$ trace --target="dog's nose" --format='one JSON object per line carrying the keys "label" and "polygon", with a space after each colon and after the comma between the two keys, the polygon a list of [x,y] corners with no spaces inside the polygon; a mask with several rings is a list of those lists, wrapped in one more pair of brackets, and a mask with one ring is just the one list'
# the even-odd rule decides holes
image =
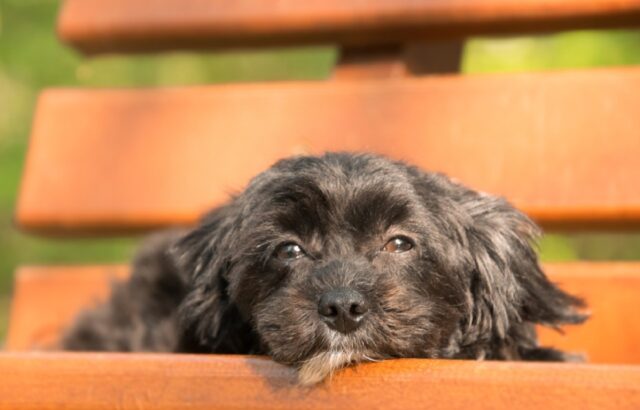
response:
{"label": "dog's nose", "polygon": [[368,309],[366,301],[362,294],[352,289],[342,288],[334,289],[323,294],[320,299],[318,306],[318,311],[328,325],[330,327],[342,333],[349,333],[357,329],[360,325]]}

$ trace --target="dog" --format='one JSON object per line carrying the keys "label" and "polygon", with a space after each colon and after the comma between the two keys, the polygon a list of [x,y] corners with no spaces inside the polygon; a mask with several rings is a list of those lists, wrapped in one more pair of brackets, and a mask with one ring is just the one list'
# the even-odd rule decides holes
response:
{"label": "dog", "polygon": [[553,327],[584,322],[583,301],[560,290],[543,274],[534,245],[540,229],[526,216],[503,199],[470,189],[441,174],[426,172],[405,163],[370,154],[328,153],[321,156],[302,156],[282,160],[254,178],[244,191],[205,216],[194,230],[165,232],[150,239],[135,259],[131,279],[115,285],[108,302],[81,314],[61,340],[63,349],[91,351],[142,351],[263,354],[297,369],[301,384],[315,385],[340,368],[359,362],[411,357],[416,358],[559,361],[573,360],[574,356],[552,348],[538,346],[535,324]]}

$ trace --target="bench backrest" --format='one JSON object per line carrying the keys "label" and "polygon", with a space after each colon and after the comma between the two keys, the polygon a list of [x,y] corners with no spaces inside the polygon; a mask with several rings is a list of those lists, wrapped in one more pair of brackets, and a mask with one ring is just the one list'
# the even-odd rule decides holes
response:
{"label": "bench backrest", "polygon": [[185,0],[65,0],[60,12],[59,35],[84,53],[274,46],[333,43],[340,46],[341,56],[336,67],[336,79],[361,78],[369,81],[332,81],[235,85],[147,90],[49,90],[40,97],[17,212],[18,225],[33,232],[73,234],[136,230],[193,221],[205,210],[225,200],[230,192],[241,189],[250,177],[285,155],[326,150],[369,150],[414,162],[428,169],[443,171],[478,189],[506,196],[547,228],[637,228],[640,224],[640,167],[636,166],[636,153],[640,151],[640,123],[636,120],[640,103],[640,71],[632,68],[594,71],[465,77],[419,77],[423,72],[454,71],[459,64],[462,40],[469,35],[533,32],[591,27],[625,27],[640,22],[640,0],[611,1],[487,0],[436,1],[376,0],[245,1],[241,2]]}
{"label": "bench backrest", "polygon": [[234,2],[223,0],[159,0],[152,2],[137,0],[65,0],[59,22],[59,32],[62,39],[85,53],[154,51],[181,48],[227,48],[298,45],[305,44],[336,44],[347,47],[360,47],[401,45],[453,38],[459,39],[480,34],[494,34],[544,32],[555,30],[636,26],[640,17],[640,0],[560,0],[468,0],[446,1],[382,0],[280,0],[276,2],[253,0]]}
{"label": "bench backrest", "polygon": [[193,222],[203,211],[226,200],[231,193],[242,188],[251,177],[285,155],[328,150],[368,150],[407,160],[428,169],[442,171],[478,189],[505,196],[548,228],[637,228],[640,224],[640,169],[637,158],[640,147],[640,123],[637,119],[640,102],[640,69],[630,68],[577,72],[455,77],[431,77],[349,82],[341,81],[230,85],[152,90],[49,90],[40,97],[17,212],[18,224],[33,231],[74,233],[137,229]]}

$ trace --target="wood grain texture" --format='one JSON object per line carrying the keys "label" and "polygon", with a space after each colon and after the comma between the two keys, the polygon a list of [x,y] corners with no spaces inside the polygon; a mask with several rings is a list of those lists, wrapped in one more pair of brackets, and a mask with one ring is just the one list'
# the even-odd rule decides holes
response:
{"label": "wood grain texture", "polygon": [[65,0],[60,17],[58,31],[63,40],[86,53],[163,50],[181,48],[215,48],[277,46],[312,44],[373,45],[487,34],[516,33],[603,27],[624,27],[638,24],[640,17],[640,0],[418,0],[281,0],[277,1],[249,0],[234,2],[221,0]]}
{"label": "wood grain texture", "polygon": [[10,375],[0,385],[0,409],[22,410],[31,409],[114,409],[157,410],[182,408],[195,409],[330,409],[345,408],[390,409],[426,408],[433,409],[596,409],[635,410],[640,407],[640,367],[626,366],[423,360],[409,359],[367,364],[341,371],[329,383],[313,388],[297,388],[293,371],[264,358],[243,356],[126,354],[80,354],[76,353],[24,354],[0,354],[0,374]]}
{"label": "wood grain texture", "polygon": [[129,266],[116,265],[104,266],[32,267],[22,267],[16,273],[9,322],[9,329],[4,348],[8,350],[47,350],[56,343],[65,327],[69,325],[80,311],[95,306],[106,299],[109,293],[111,284],[129,276]]}
{"label": "wood grain texture", "polygon": [[640,68],[463,77],[441,77],[358,82],[245,84],[147,90],[98,90],[52,89],[40,95],[15,219],[23,229],[47,233],[96,233],[145,229],[167,225],[192,223],[206,210],[227,200],[230,193],[241,191],[249,179],[279,159],[293,154],[340,150],[372,151],[405,160],[427,169],[444,172],[476,189],[505,196],[547,228],[640,228],[640,92]]}
{"label": "wood grain texture", "polygon": [[[560,263],[545,265],[552,279],[566,289],[585,298],[593,317],[584,325],[565,328],[563,334],[547,329],[541,329],[541,343],[561,348],[578,353],[586,353],[590,363],[631,363],[640,364],[640,322],[629,315],[636,310],[640,297],[640,263]],[[127,266],[92,266],[94,267],[22,268],[17,274],[14,298],[11,313],[10,326],[6,348],[15,351],[51,348],[62,330],[82,308],[90,307],[106,297],[110,281],[128,276]]]}
{"label": "wood grain texture", "polygon": [[584,354],[587,361],[591,363],[629,363],[640,364],[640,320],[631,312],[635,312],[640,302],[640,262],[573,262],[571,263],[549,263],[544,265],[545,270],[553,282],[559,284],[562,289],[581,297],[587,302],[590,319],[583,325],[565,327],[559,332],[543,327],[538,328],[541,345],[556,346],[568,351]]}

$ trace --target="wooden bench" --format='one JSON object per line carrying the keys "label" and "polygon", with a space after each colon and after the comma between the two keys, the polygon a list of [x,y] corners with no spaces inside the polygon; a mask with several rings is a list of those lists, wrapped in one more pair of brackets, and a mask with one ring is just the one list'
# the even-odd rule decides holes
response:
{"label": "wooden bench", "polygon": [[[480,190],[506,196],[548,230],[640,229],[640,67],[542,73],[475,76],[424,76],[419,74],[456,71],[462,37],[477,34],[515,33],[589,27],[619,27],[640,22],[640,1],[462,0],[457,1],[351,0],[264,1],[180,0],[66,0],[58,24],[63,39],[86,53],[149,51],[182,48],[214,48],[336,43],[343,49],[334,79],[315,82],[287,82],[138,90],[51,89],[44,92],[38,102],[16,215],[18,226],[37,235],[102,235],[193,223],[202,212],[219,203],[278,158],[292,154],[330,150],[366,150],[404,159],[428,169],[443,171]],[[53,267],[24,267],[18,270],[6,352],[0,354],[0,374],[11,375],[0,382],[0,409],[107,408],[365,408],[587,408],[640,409],[640,319],[636,318],[640,296],[640,262],[578,263],[548,263],[545,270],[563,287],[586,298],[594,317],[584,326],[566,329],[564,334],[542,330],[541,341],[590,355],[590,364],[557,364],[422,360],[395,360],[350,368],[316,389],[295,388],[293,371],[261,357],[30,352],[49,348],[75,313],[107,295],[109,281],[128,276],[127,266]]]}

